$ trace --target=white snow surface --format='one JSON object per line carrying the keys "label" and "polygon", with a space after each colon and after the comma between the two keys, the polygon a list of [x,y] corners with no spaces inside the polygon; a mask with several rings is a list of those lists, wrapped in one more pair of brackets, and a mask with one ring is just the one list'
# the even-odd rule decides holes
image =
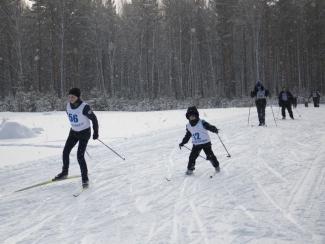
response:
{"label": "white snow surface", "polygon": [[[68,120],[64,112],[35,113],[0,113],[0,120],[15,124],[16,128],[37,128],[41,134],[28,138],[0,139],[0,243],[83,243],[153,244],[261,243],[297,244],[314,243],[325,243],[325,108],[307,108],[299,106],[294,112],[295,120],[276,120],[277,127],[273,119],[271,107],[267,107],[266,114],[267,127],[258,127],[256,109],[252,107],[248,126],[248,108],[200,109],[200,117],[219,128],[219,135],[232,156],[226,158],[226,153],[216,134],[210,134],[214,151],[220,163],[221,172],[210,179],[214,170],[209,162],[198,157],[194,176],[184,176],[190,151],[186,149],[179,150],[178,145],[185,134],[185,110],[150,112],[96,112],[100,127],[99,138],[127,159],[123,161],[98,141],[90,140],[86,156],[89,171],[90,187],[77,198],[72,195],[81,189],[80,178],[58,182],[20,192],[16,190],[48,180],[60,172],[62,165],[61,154],[69,129]],[[75,147],[70,156],[70,175],[80,174]],[[280,116],[278,107],[273,107],[275,117]]]}

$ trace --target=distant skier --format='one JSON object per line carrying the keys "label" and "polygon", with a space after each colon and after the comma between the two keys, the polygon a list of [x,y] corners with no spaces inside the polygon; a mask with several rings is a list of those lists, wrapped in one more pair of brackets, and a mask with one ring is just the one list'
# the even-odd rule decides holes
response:
{"label": "distant skier", "polygon": [[290,117],[292,119],[294,119],[292,109],[293,96],[289,90],[285,87],[284,86],[281,92],[280,92],[278,97],[279,101],[279,106],[281,107],[282,115],[282,119],[286,119],[286,116],[285,109],[287,109]]}
{"label": "distant skier", "polygon": [[195,169],[195,162],[201,151],[203,149],[207,157],[206,159],[210,161],[217,172],[221,171],[220,170],[218,161],[212,150],[211,145],[211,141],[209,136],[208,131],[210,131],[214,133],[218,133],[218,129],[214,126],[203,120],[199,119],[199,113],[196,107],[195,106],[187,108],[186,117],[190,122],[186,126],[186,134],[182,141],[179,145],[180,149],[188,142],[192,136],[192,140],[193,146],[189,158],[186,174],[191,175]]}
{"label": "distant skier", "polygon": [[320,94],[319,90],[315,90],[311,92],[309,99],[311,98],[313,99],[314,107],[319,107],[320,99]]}
{"label": "distant skier", "polygon": [[88,142],[91,136],[90,121],[92,121],[93,129],[93,138],[94,140],[98,139],[98,122],[96,116],[87,103],[83,102],[80,98],[81,93],[79,87],[70,89],[68,97],[69,101],[67,104],[66,110],[71,126],[71,127],[63,152],[63,163],[62,172],[57,175],[52,181],[61,180],[67,178],[68,174],[69,166],[69,156],[72,149],[79,141],[77,157],[81,172],[82,181],[82,185],[84,188],[88,187],[89,182],[87,165],[84,156]]}
{"label": "distant skier", "polygon": [[257,109],[258,116],[259,122],[259,126],[264,126],[265,124],[265,117],[266,99],[269,95],[269,91],[266,89],[264,87],[260,81],[257,81],[253,91],[251,91],[251,97],[254,98],[255,96],[255,102]]}

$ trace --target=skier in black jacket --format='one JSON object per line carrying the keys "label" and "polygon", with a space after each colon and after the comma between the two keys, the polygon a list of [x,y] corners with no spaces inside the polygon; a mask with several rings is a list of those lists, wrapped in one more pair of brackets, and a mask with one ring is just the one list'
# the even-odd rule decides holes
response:
{"label": "skier in black jacket", "polygon": [[312,91],[308,100],[311,98],[313,99],[314,107],[319,107],[320,99],[320,94],[319,90],[316,90]]}
{"label": "skier in black jacket", "polygon": [[285,109],[287,109],[290,117],[292,119],[294,119],[292,110],[293,96],[290,91],[287,90],[286,87],[283,87],[282,91],[280,92],[278,97],[279,101],[279,106],[281,107],[282,115],[282,119],[285,119],[286,117]]}
{"label": "skier in black jacket", "polygon": [[70,132],[64,147],[63,154],[63,163],[62,172],[57,175],[52,181],[61,180],[67,178],[68,174],[69,166],[69,156],[72,149],[79,141],[77,157],[81,172],[82,182],[83,188],[88,187],[88,181],[89,183],[87,165],[84,156],[88,142],[91,136],[90,121],[92,121],[93,129],[93,138],[94,140],[98,139],[98,122],[96,116],[87,103],[83,102],[80,98],[81,93],[79,88],[72,88],[69,92],[68,98],[69,100],[66,111],[70,122],[71,126]]}
{"label": "skier in black jacket", "polygon": [[266,101],[266,97],[270,96],[269,95],[269,91],[266,89],[264,87],[260,81],[257,81],[253,91],[251,91],[251,97],[254,98],[255,96],[255,102],[257,109],[258,116],[259,122],[259,126],[264,126],[265,124],[265,115]]}
{"label": "skier in black jacket", "polygon": [[214,126],[203,120],[199,119],[199,113],[195,106],[187,108],[186,118],[190,121],[186,126],[186,134],[182,141],[179,145],[180,148],[186,144],[192,136],[192,140],[193,146],[189,158],[186,174],[191,175],[195,169],[195,162],[201,151],[203,149],[207,157],[206,159],[210,161],[215,168],[216,172],[220,172],[219,163],[211,148],[211,141],[209,136],[208,131],[210,131],[214,133],[218,133],[218,129]]}

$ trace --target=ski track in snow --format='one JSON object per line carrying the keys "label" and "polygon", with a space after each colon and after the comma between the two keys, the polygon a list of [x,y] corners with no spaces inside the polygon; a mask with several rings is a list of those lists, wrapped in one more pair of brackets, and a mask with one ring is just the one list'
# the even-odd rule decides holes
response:
{"label": "ski track in snow", "polygon": [[[178,145],[185,133],[185,125],[179,126],[126,138],[116,138],[112,145],[115,150],[122,153],[126,160],[122,160],[98,143],[92,142],[86,155],[90,174],[90,188],[76,198],[71,195],[81,188],[80,178],[59,182],[17,193],[12,193],[18,189],[52,178],[61,168],[61,155],[52,156],[34,161],[0,167],[0,243],[133,243],[181,244],[248,243],[289,243],[296,244],[313,243],[318,244],[325,243],[325,108],[305,108],[298,106],[300,117],[296,116],[298,120],[278,120],[276,128],[269,106],[266,111],[267,128],[247,125],[248,109],[206,110],[200,111],[201,117],[220,128],[220,136],[233,157],[229,158],[216,135],[210,134],[215,154],[220,162],[221,172],[209,179],[214,170],[210,163],[198,157],[194,176],[184,176],[189,154],[187,149],[178,150]],[[76,159],[76,153],[72,150],[70,175],[79,174],[79,169]],[[257,125],[256,110],[251,108],[250,124]],[[0,143],[12,147],[21,145],[28,146],[27,142]],[[39,146],[34,140],[31,149]],[[44,147],[58,147],[50,143]]]}

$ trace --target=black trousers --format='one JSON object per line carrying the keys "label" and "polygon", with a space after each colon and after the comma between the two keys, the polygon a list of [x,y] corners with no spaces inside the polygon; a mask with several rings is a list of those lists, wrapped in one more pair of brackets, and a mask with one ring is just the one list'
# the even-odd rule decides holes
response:
{"label": "black trousers", "polygon": [[282,102],[281,107],[282,117],[285,118],[286,116],[285,108],[286,110],[287,108],[290,117],[293,118],[293,116],[292,107],[290,102]]}
{"label": "black trousers", "polygon": [[265,113],[266,103],[266,99],[259,99],[255,101],[255,102],[257,109],[258,117],[260,124],[265,124]]}
{"label": "black trousers", "polygon": [[209,141],[209,143],[198,145],[193,145],[191,153],[189,157],[189,161],[188,164],[187,169],[191,170],[195,170],[195,162],[201,151],[203,149],[207,157],[206,159],[210,161],[214,167],[219,167],[219,163],[216,157],[213,152],[211,147],[211,143]]}
{"label": "black trousers", "polygon": [[67,173],[68,173],[69,167],[69,162],[70,164],[69,157],[70,153],[74,146],[79,142],[77,154],[77,159],[80,167],[82,179],[84,180],[88,180],[88,171],[86,162],[84,156],[91,133],[90,128],[79,132],[72,131],[71,129],[69,135],[65,144],[63,152],[63,165],[62,172]]}
{"label": "black trousers", "polygon": [[315,107],[319,107],[320,99],[319,97],[313,97],[314,108]]}

